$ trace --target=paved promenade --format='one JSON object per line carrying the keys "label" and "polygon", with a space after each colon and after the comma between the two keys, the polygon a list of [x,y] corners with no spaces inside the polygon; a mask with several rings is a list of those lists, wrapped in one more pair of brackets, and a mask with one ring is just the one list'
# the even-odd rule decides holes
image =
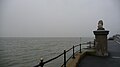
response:
{"label": "paved promenade", "polygon": [[[102,57],[90,56],[86,56],[84,59],[83,57],[83,61],[82,59],[78,67],[120,67],[120,45],[117,41],[119,40],[109,40],[108,43],[108,48],[109,56],[107,57]],[[120,43],[120,40],[119,41]]]}

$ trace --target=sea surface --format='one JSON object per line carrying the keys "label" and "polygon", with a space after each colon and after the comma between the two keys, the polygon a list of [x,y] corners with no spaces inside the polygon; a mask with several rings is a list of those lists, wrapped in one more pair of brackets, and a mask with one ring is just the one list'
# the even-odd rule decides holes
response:
{"label": "sea surface", "polygon": [[[40,62],[40,58],[43,58],[44,60],[45,61],[57,56],[57,55],[61,54],[64,50],[66,50],[70,48],[74,45],[78,45],[81,41],[81,43],[91,41],[93,41],[94,38],[92,37],[80,37],[82,38],[76,37],[0,37],[0,67],[32,67],[36,65]],[[63,56],[61,56],[61,57],[55,60],[44,65],[44,67],[60,67],[63,63]],[[69,57],[73,54],[70,52],[68,52],[67,57]],[[82,49],[84,46],[85,45],[82,45]],[[78,48],[74,49],[77,51]]]}

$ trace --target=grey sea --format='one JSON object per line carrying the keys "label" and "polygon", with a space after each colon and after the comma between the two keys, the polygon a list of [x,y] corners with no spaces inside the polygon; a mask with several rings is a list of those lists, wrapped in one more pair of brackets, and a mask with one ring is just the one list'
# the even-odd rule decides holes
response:
{"label": "grey sea", "polygon": [[[57,56],[57,55],[61,54],[64,50],[66,50],[70,48],[74,45],[78,45],[81,42],[81,43],[91,41],[93,41],[94,38],[92,37],[81,37],[81,41],[80,38],[78,37],[0,37],[0,67],[32,67],[36,65],[40,62],[40,58],[43,58],[44,60],[45,61]],[[63,56],[61,56],[61,57],[48,63],[43,66],[45,67],[60,67],[63,63]],[[71,52],[67,54],[67,58],[68,56],[69,58],[72,53]],[[82,46],[82,48],[84,47],[86,46]],[[77,51],[77,48],[76,49]]]}

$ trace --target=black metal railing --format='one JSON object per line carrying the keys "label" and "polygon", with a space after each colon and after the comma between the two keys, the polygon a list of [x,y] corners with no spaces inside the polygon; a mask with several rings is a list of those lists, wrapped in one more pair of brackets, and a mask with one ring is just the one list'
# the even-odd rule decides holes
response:
{"label": "black metal railing", "polygon": [[[72,45],[74,46],[67,50],[64,50],[64,52],[53,58],[46,61],[43,61],[43,58],[41,58],[40,63],[37,65],[33,67],[43,67],[44,65],[45,64],[54,60],[58,58],[63,55],[64,55],[64,62],[62,66],[60,67],[66,67],[66,63],[68,62],[70,58],[73,58],[74,60],[75,56],[75,50],[74,49],[79,46],[80,47],[78,51],[81,53],[82,52],[81,49],[82,51],[81,45],[88,44],[89,44],[90,48],[92,43],[93,42],[88,42],[84,43],[78,45],[74,45],[76,46]],[[70,56],[67,60],[66,57],[66,53],[70,51],[71,50],[73,50],[72,53],[73,51],[72,56]],[[77,52],[77,51],[76,50],[76,52]]]}

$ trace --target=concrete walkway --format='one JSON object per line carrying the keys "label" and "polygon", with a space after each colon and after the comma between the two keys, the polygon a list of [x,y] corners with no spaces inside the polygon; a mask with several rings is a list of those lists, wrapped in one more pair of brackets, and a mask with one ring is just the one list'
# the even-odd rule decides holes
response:
{"label": "concrete walkway", "polygon": [[108,44],[108,48],[109,56],[107,57],[103,57],[89,56],[85,56],[85,58],[83,58],[79,64],[79,66],[77,67],[120,67],[120,44],[115,41],[111,40],[111,42],[109,39]]}

